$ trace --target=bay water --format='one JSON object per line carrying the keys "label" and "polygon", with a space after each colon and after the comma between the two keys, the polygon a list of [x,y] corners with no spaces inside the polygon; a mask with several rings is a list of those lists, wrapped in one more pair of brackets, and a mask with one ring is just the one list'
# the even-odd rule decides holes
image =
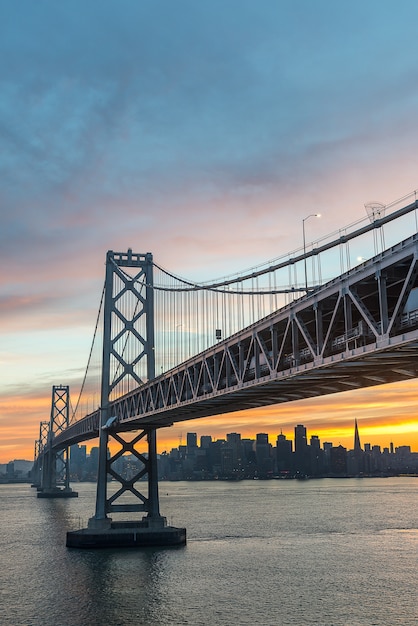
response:
{"label": "bay water", "polygon": [[95,485],[90,483],[73,484],[80,497],[64,500],[37,499],[36,490],[25,484],[0,486],[0,625],[5,626],[79,626],[250,625],[269,626],[312,625],[333,626],[418,625],[417,573],[418,569],[418,478],[412,477],[385,478],[247,481],[235,482],[160,482],[160,507],[169,524],[187,528],[187,546],[179,548],[79,550],[65,548],[66,531],[86,526],[95,506]]}

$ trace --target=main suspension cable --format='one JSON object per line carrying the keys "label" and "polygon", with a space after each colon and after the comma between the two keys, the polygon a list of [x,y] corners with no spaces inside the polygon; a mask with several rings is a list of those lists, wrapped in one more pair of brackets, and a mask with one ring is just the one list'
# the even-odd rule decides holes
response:
{"label": "main suspension cable", "polygon": [[90,350],[87,364],[83,380],[77,401],[74,409],[72,409],[72,415],[70,421],[71,424],[74,420],[79,405],[86,381],[89,368],[91,360],[98,327],[105,294],[105,283],[103,286],[100,303],[94,331],[93,338]]}

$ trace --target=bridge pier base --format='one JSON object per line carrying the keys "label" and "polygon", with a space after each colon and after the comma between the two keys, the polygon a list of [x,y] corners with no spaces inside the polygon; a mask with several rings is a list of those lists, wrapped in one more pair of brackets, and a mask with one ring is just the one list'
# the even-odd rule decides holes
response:
{"label": "bridge pier base", "polygon": [[78,493],[70,488],[64,488],[62,489],[57,487],[55,488],[39,490],[37,494],[37,498],[71,498],[78,497]]}
{"label": "bridge pier base", "polygon": [[186,529],[167,526],[165,518],[161,518],[159,523],[146,517],[139,521],[124,521],[114,522],[108,518],[104,520],[96,520],[85,529],[67,532],[66,546],[72,548],[94,549],[99,548],[132,548],[182,546],[186,544]]}

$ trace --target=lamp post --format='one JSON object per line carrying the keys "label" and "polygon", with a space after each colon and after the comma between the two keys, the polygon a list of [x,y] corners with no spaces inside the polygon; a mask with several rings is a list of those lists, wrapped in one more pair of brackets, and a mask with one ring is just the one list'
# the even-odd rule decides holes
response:
{"label": "lamp post", "polygon": [[303,218],[302,222],[303,238],[303,243],[304,263],[305,285],[306,294],[308,291],[307,271],[306,254],[306,249],[305,228],[305,221],[306,221],[311,217],[321,217],[321,214],[317,213],[319,214],[311,214],[304,218]]}

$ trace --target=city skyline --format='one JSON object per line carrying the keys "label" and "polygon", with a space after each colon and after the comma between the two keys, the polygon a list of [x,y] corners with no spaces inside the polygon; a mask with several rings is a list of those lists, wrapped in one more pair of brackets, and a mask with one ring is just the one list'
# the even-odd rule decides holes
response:
{"label": "city skyline", "polygon": [[[294,425],[294,437],[289,439],[282,433],[277,436],[276,441],[270,442],[267,433],[257,433],[251,438],[243,438],[239,432],[228,433],[224,439],[217,439],[208,434],[199,436],[196,432],[187,432],[185,441],[158,456],[158,480],[223,480],[274,479],[341,478],[373,476],[378,477],[393,475],[418,475],[418,453],[413,453],[408,445],[396,447],[391,443],[389,447],[383,447],[365,442],[362,448],[357,420],[355,419],[352,444],[349,449],[326,441],[322,442],[317,435],[309,433],[303,424]],[[99,447],[93,447],[88,456],[85,445],[74,445],[70,451],[70,473],[73,480],[88,481],[95,480],[98,470]],[[117,474],[128,479],[138,475],[143,467],[143,462],[130,452],[123,455],[109,450],[112,468]]]}
{"label": "city skyline", "polygon": [[[188,437],[192,435],[200,442],[201,438],[210,437],[213,442],[218,441],[226,441],[228,435],[238,435],[243,439],[251,440],[255,442],[257,435],[267,435],[268,439],[268,443],[274,446],[277,442],[278,437],[284,435],[286,439],[294,443],[296,423],[290,431],[285,432],[281,429],[276,433],[253,432],[252,436],[247,434],[245,437],[240,433],[228,431],[225,435],[221,436],[207,432],[207,430],[201,432],[186,430],[185,435],[181,434],[177,443],[174,442],[171,449],[160,450],[158,454],[168,453],[172,450],[187,446]],[[373,441],[365,441],[364,433],[362,429],[361,420],[355,419],[351,426],[352,430],[351,435],[351,445],[343,445],[340,441],[336,442],[323,439],[318,433],[322,431],[311,431],[303,424],[307,432],[307,439],[309,443],[311,437],[317,437],[322,445],[329,442],[333,447],[342,446],[348,450],[355,450],[356,428],[361,445],[361,449],[364,450],[366,446],[377,446],[382,449],[391,449],[410,447],[412,453],[418,452],[412,448],[410,442],[404,441],[396,445],[392,440],[384,444]],[[93,449],[98,451],[98,439],[91,442],[83,443],[88,454]],[[16,458],[5,461],[1,461],[0,465],[5,465],[13,461],[19,460],[31,461],[31,459]],[[109,449],[117,448],[117,444],[113,444],[110,440]],[[269,441],[271,437],[274,441]]]}
{"label": "city skyline", "polygon": [[[49,419],[51,385],[68,384],[75,398],[81,386],[91,344],[104,278],[106,250],[152,252],[155,260],[175,274],[199,282],[237,272],[302,247],[304,221],[309,214],[320,212],[323,218],[306,222],[306,241],[311,242],[366,217],[366,203],[377,201],[385,205],[418,189],[416,169],[416,76],[418,4],[407,0],[400,6],[374,1],[352,4],[265,1],[262,6],[246,0],[191,2],[125,3],[123,11],[110,2],[0,2],[0,52],[3,59],[0,117],[2,191],[1,200],[0,363],[0,461],[32,455],[40,421]],[[358,415],[366,420],[370,440],[392,435],[395,443],[406,437],[418,450],[417,381],[413,381],[219,417],[206,418],[205,429],[250,431],[255,423],[263,431],[300,421],[315,429],[321,421],[325,438],[348,439],[352,420]],[[158,434],[159,450],[172,444],[186,427],[179,425]]]}
{"label": "city skyline", "polygon": [[[310,431],[305,424],[294,424],[293,428],[284,433],[282,429],[274,434],[262,432],[263,431],[254,432],[252,436],[243,437],[242,433],[229,431],[225,436],[221,437],[217,436],[205,431],[200,432],[187,430],[185,438],[181,437],[176,448],[187,445],[188,438],[193,436],[198,441],[206,437],[211,437],[213,441],[226,441],[229,435],[238,435],[243,439],[249,439],[255,441],[258,435],[266,435],[270,444],[274,445],[280,436],[284,436],[288,440],[295,442],[296,436],[296,430],[298,426],[304,426],[308,443],[311,437],[317,437],[322,445],[325,443],[330,443],[334,446],[338,446],[342,445],[340,441],[326,441],[319,436],[318,431]],[[393,441],[389,441],[389,445],[384,445],[377,443],[364,440],[361,424],[361,420],[355,419],[351,426],[352,427],[351,438],[351,445],[342,446],[349,450],[355,450],[359,442],[362,450],[367,446],[378,446],[382,449],[394,449],[398,447],[411,447],[411,452],[415,452],[409,443],[405,442],[396,446]],[[269,441],[271,437],[274,441]]]}

